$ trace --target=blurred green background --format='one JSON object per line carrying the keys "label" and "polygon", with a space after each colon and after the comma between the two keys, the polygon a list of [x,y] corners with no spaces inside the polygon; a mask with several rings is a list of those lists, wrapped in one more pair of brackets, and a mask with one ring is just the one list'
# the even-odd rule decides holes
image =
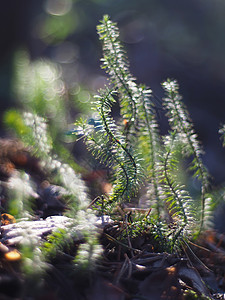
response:
{"label": "blurred green background", "polygon": [[[221,123],[225,123],[225,39],[224,31],[225,25],[225,2],[221,0],[178,0],[37,0],[9,0],[1,2],[0,19],[0,36],[1,40],[0,55],[0,93],[1,119],[4,111],[10,107],[21,107],[13,91],[16,62],[18,71],[18,50],[25,49],[32,62],[38,59],[47,59],[59,65],[61,75],[67,86],[72,92],[70,96],[75,96],[77,109],[79,112],[79,105],[84,106],[91,97],[91,93],[103,86],[106,82],[106,74],[100,69],[101,46],[96,33],[96,26],[104,14],[109,14],[112,20],[118,23],[121,33],[121,38],[128,52],[131,70],[138,81],[151,87],[159,99],[163,96],[160,83],[168,77],[178,80],[184,99],[195,125],[196,130],[204,146],[206,152],[204,160],[215,180],[218,184],[225,180],[225,152],[222,148],[218,132]],[[161,105],[160,101],[155,101],[160,113],[159,118],[163,134],[167,129],[167,122],[160,109]],[[5,134],[1,122],[1,136]],[[75,118],[77,110],[70,115]]]}

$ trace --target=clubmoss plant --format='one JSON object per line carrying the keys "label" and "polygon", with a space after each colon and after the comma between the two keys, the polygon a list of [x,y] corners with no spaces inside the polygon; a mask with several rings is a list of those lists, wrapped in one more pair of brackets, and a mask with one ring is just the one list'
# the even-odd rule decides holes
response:
{"label": "clubmoss plant", "polygon": [[[153,93],[151,89],[137,83],[129,70],[129,64],[123,47],[119,39],[119,31],[116,24],[111,21],[106,14],[97,29],[103,49],[102,67],[109,75],[109,85],[99,92],[93,102],[93,111],[98,115],[93,126],[89,121],[81,120],[75,123],[76,127],[72,134],[76,133],[82,136],[88,148],[95,158],[106,165],[111,171],[112,192],[104,198],[114,205],[122,205],[137,197],[143,186],[150,190],[151,197],[148,201],[152,210],[146,222],[153,223],[152,229],[156,237],[161,239],[161,243],[169,245],[170,251],[174,251],[181,241],[198,235],[205,226],[209,212],[210,199],[207,194],[209,189],[209,175],[202,161],[202,151],[189,115],[180,95],[177,82],[168,80],[162,84],[165,91],[165,97],[162,102],[167,114],[171,129],[165,137],[160,136],[153,99]],[[201,198],[200,202],[192,198],[185,183],[180,180],[179,175],[181,164],[188,159],[191,160],[187,173],[200,182],[201,188],[199,192]],[[115,103],[119,103],[120,111],[120,118],[114,119],[112,109]],[[200,210],[201,214],[196,213]]]}
{"label": "clubmoss plant", "polygon": [[170,125],[172,129],[176,134],[182,142],[182,152],[184,156],[191,157],[191,162],[189,168],[193,173],[193,177],[197,178],[201,184],[201,205],[200,230],[203,229],[206,210],[205,207],[210,200],[207,197],[207,192],[209,189],[209,175],[204,165],[202,160],[202,156],[203,152],[198,140],[195,132],[189,115],[187,110],[182,101],[181,102],[182,98],[179,94],[177,81],[168,81],[162,84],[166,92],[166,96],[164,100],[164,104],[166,108],[169,121]]}
{"label": "clubmoss plant", "polygon": [[[47,269],[51,268],[51,260],[55,258],[58,253],[63,253],[73,245],[75,239],[77,242],[77,248],[73,257],[74,267],[84,268],[92,268],[101,252],[101,247],[98,242],[98,231],[96,227],[96,217],[93,211],[88,208],[90,201],[87,189],[80,175],[76,173],[71,157],[71,155],[68,160],[68,153],[62,146],[59,150],[59,142],[55,140],[62,132],[62,127],[54,125],[54,121],[48,118],[48,105],[44,91],[49,89],[53,92],[55,85],[55,77],[47,87],[41,75],[40,68],[51,73],[56,69],[54,67],[52,71],[50,64],[46,65],[42,62],[33,73],[38,77],[37,85],[24,85],[21,92],[24,97],[30,98],[29,104],[25,106],[26,112],[20,112],[17,110],[11,110],[5,113],[5,123],[11,129],[13,129],[17,136],[30,151],[33,155],[39,159],[40,165],[48,181],[52,184],[61,186],[65,191],[63,197],[67,210],[63,213],[72,220],[70,226],[62,230],[60,229],[49,236],[45,243],[33,239],[30,235],[29,229],[24,228],[24,241],[26,241],[21,247],[23,266],[23,270],[28,277],[33,278],[44,274]],[[32,178],[23,171],[15,178],[11,178],[8,183],[12,186],[11,191],[15,197],[9,202],[10,212],[17,217],[27,217],[28,219],[32,217],[32,205],[37,182],[32,182]],[[61,108],[64,98],[54,94],[50,100],[57,103],[57,108]],[[58,113],[58,119],[60,119],[60,113]],[[81,260],[81,265],[77,262]],[[19,181],[20,184],[15,185]],[[91,249],[88,253],[87,249]]]}
{"label": "clubmoss plant", "polygon": [[225,124],[224,124],[219,131],[219,132],[221,135],[222,139],[222,143],[225,148]]}

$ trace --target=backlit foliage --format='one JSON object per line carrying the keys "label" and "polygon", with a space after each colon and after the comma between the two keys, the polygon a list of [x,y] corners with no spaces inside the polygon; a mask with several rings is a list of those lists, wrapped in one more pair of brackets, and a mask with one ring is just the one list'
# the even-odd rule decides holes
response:
{"label": "backlit foliage", "polygon": [[[93,108],[96,118],[90,125],[90,119],[76,122],[76,130],[72,133],[79,133],[79,137],[83,136],[88,148],[97,160],[106,165],[110,169],[113,188],[112,193],[105,196],[114,205],[120,205],[136,198],[144,185],[148,195],[152,195],[148,201],[152,210],[149,218],[155,221],[152,230],[158,238],[170,245],[170,252],[183,240],[198,234],[207,223],[207,218],[210,212],[210,200],[208,196],[209,176],[202,160],[202,151],[187,110],[182,101],[179,91],[177,82],[169,80],[162,84],[166,94],[162,104],[166,110],[171,130],[165,138],[160,136],[153,99],[153,92],[143,85],[139,85],[129,71],[129,65],[125,51],[119,39],[119,30],[106,14],[97,29],[103,49],[102,67],[109,75],[109,85],[99,92],[93,102]],[[186,158],[191,159],[188,173],[201,183],[199,194],[201,198],[200,205],[198,199],[193,199],[185,183],[180,178],[182,163],[186,162]],[[120,110],[120,118],[114,118],[112,109],[115,104],[119,104]],[[202,210],[199,215],[196,210]]]}

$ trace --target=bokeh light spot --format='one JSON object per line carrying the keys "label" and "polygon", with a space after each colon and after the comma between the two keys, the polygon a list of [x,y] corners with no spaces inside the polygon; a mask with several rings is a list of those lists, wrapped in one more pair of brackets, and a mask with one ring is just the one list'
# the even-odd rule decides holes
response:
{"label": "bokeh light spot", "polygon": [[72,1],[70,0],[47,0],[45,4],[45,10],[48,14],[57,16],[61,16],[66,14],[71,10],[72,6]]}

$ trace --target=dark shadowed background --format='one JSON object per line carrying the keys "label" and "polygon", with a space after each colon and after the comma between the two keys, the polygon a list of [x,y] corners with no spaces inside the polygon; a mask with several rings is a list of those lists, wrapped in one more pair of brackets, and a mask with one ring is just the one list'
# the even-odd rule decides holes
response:
{"label": "dark shadowed background", "polygon": [[[217,185],[225,181],[225,151],[221,146],[218,130],[225,121],[225,37],[224,33],[225,23],[225,2],[221,0],[191,0],[187,1],[165,0],[41,0],[9,0],[2,2],[0,13],[0,93],[1,115],[10,106],[17,107],[17,102],[11,94],[12,85],[14,57],[17,51],[22,48],[27,50],[32,60],[43,58],[47,58],[62,65],[65,79],[68,85],[81,85],[92,91],[97,90],[105,81],[105,74],[100,68],[101,47],[96,32],[96,27],[103,14],[109,14],[112,20],[117,22],[121,32],[121,37],[129,56],[131,70],[138,81],[151,87],[159,99],[163,96],[160,83],[168,77],[178,80],[185,103],[189,110],[197,132],[206,152],[204,160]],[[159,117],[163,133],[167,131],[167,123],[162,113]],[[157,102],[159,109],[161,104]]]}

